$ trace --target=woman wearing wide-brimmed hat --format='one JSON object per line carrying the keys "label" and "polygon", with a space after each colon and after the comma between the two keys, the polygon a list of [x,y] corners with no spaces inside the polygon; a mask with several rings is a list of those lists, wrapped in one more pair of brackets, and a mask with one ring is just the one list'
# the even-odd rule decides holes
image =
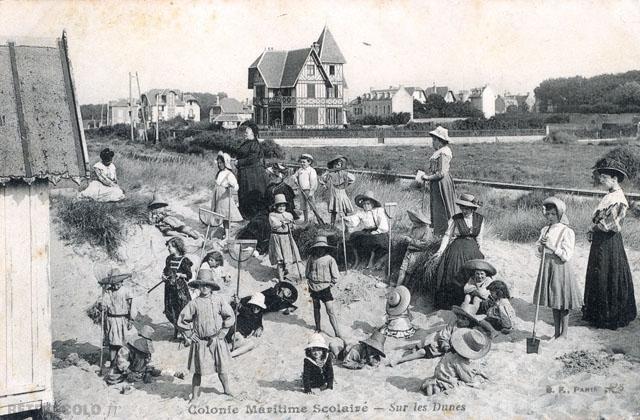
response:
{"label": "woman wearing wide-brimmed hat", "polygon": [[[389,225],[387,216],[381,203],[375,197],[372,191],[368,191],[364,193],[357,195],[355,199],[356,205],[363,209],[352,215],[343,218],[348,227],[358,227],[361,229],[352,233],[349,238],[348,243],[354,251],[355,259],[355,267],[358,268],[360,264],[360,257],[363,255],[368,257],[368,262],[366,268],[373,268],[380,269],[384,263],[387,253]],[[380,254],[377,261],[374,263],[376,254]]]}
{"label": "woman wearing wide-brimmed hat", "polygon": [[454,304],[459,304],[460,293],[467,279],[461,276],[460,269],[466,261],[474,259],[484,259],[481,249],[484,227],[483,216],[476,212],[480,206],[477,199],[473,195],[464,193],[455,201],[462,211],[456,214],[449,220],[447,229],[443,237],[439,249],[434,256],[439,259],[435,281],[432,288],[436,301],[436,308],[447,309]]}
{"label": "woman wearing wide-brimmed hat", "polygon": [[608,193],[603,197],[594,212],[591,226],[588,234],[591,245],[587,269],[584,298],[583,319],[597,327],[614,329],[626,326],[636,318],[637,312],[632,277],[621,235],[622,225],[629,205],[619,184],[628,177],[626,168],[618,161],[606,158],[598,161],[594,168],[594,176],[608,189]]}
{"label": "woman wearing wide-brimmed hat", "polygon": [[435,235],[440,236],[444,234],[447,228],[448,220],[452,217],[455,212],[455,206],[454,202],[456,194],[454,184],[449,172],[452,156],[452,152],[449,146],[451,140],[448,134],[448,130],[440,126],[429,133],[432,138],[433,148],[437,151],[430,157],[428,170],[424,173],[420,170],[416,177],[419,182],[425,181],[430,183],[430,206],[431,222]]}
{"label": "woman wearing wide-brimmed hat", "polygon": [[319,181],[325,188],[329,188],[329,193],[330,197],[328,205],[328,210],[331,216],[331,225],[334,226],[338,214],[347,215],[353,212],[353,207],[349,198],[346,193],[346,188],[355,181],[355,176],[346,170],[347,158],[341,155],[337,155],[327,163],[328,170],[322,175]]}
{"label": "woman wearing wide-brimmed hat", "polygon": [[220,151],[217,156],[216,160],[218,167],[218,172],[216,176],[213,192],[213,197],[211,207],[212,211],[225,217],[223,223],[225,231],[225,238],[229,239],[229,222],[240,222],[243,220],[239,210],[232,196],[233,192],[237,192],[239,188],[238,182],[231,168],[231,159],[229,155]]}

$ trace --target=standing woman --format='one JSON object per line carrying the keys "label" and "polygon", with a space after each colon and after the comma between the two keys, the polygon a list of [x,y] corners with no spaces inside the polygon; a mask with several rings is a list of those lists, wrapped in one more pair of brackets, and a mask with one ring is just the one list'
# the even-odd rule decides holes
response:
{"label": "standing woman", "polygon": [[229,239],[229,226],[230,222],[238,222],[242,221],[242,217],[232,196],[232,191],[238,191],[239,187],[237,179],[231,170],[231,157],[226,153],[219,151],[216,160],[219,169],[216,178],[213,192],[213,196],[211,210],[225,217],[223,223],[225,231],[225,239]]}
{"label": "standing woman", "polygon": [[259,213],[268,209],[268,205],[262,201],[267,186],[267,182],[265,173],[264,152],[258,138],[259,131],[257,125],[252,122],[247,122],[240,125],[240,130],[245,139],[239,147],[237,154],[237,163],[239,187],[238,197],[239,205],[239,211],[244,219],[250,219]]}
{"label": "standing woman", "polygon": [[427,173],[421,176],[422,180],[430,183],[430,209],[431,221],[435,235],[442,236],[447,229],[448,222],[455,212],[455,189],[453,181],[449,173],[450,163],[452,156],[452,152],[449,147],[450,139],[448,135],[448,130],[439,126],[429,133],[432,138],[433,148],[437,151],[429,158],[429,167]]}
{"label": "standing woman", "polygon": [[591,244],[586,276],[583,315],[583,319],[600,328],[616,329],[627,325],[636,318],[637,312],[631,273],[622,239],[621,228],[628,207],[628,203],[619,184],[627,175],[624,167],[620,162],[605,158],[598,161],[594,169],[594,175],[598,177],[600,183],[608,188],[608,192],[601,200],[593,214],[592,225],[588,233]]}

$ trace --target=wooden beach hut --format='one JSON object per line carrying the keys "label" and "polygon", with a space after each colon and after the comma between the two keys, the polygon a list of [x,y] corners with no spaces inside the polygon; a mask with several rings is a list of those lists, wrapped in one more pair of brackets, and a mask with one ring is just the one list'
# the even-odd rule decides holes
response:
{"label": "wooden beach hut", "polygon": [[49,186],[65,178],[77,181],[88,175],[86,148],[79,109],[75,97],[72,73],[68,55],[66,37],[64,33],[59,40],[17,41],[0,44],[0,416],[39,409],[45,404],[53,402],[49,259],[50,222],[49,217]]}

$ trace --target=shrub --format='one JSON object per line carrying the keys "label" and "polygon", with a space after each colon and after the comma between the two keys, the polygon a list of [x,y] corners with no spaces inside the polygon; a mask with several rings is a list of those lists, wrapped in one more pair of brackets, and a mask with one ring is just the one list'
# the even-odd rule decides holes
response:
{"label": "shrub", "polygon": [[577,138],[574,134],[565,132],[566,131],[552,131],[549,135],[544,137],[543,142],[547,143],[556,144],[571,144],[576,142]]}
{"label": "shrub", "polygon": [[55,197],[52,201],[55,212],[55,219],[59,224],[61,238],[74,244],[87,244],[102,248],[111,259],[119,260],[118,249],[126,237],[127,229],[130,225],[141,225],[147,223],[147,202],[138,197],[131,197],[124,201],[115,203],[98,202],[88,199],[80,199],[60,196],[62,197]]}

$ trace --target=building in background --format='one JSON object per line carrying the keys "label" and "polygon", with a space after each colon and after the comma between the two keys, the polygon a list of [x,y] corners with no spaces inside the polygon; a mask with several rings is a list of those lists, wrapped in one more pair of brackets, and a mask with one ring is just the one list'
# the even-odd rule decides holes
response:
{"label": "building in background", "polygon": [[252,119],[252,112],[251,108],[235,99],[231,98],[224,98],[219,100],[218,105],[211,107],[209,114],[209,122],[217,124],[226,129],[233,129],[238,127],[243,122]]}
{"label": "building in background", "polygon": [[181,117],[187,121],[200,122],[200,106],[198,100],[193,96],[189,94],[185,94],[181,91],[176,89],[152,89],[141,95],[141,100],[144,111],[145,119],[148,123],[154,123],[158,121],[166,121],[177,117]]}
{"label": "building in background", "polygon": [[[424,89],[424,94],[425,98],[433,94],[437,95],[441,97],[448,103],[456,102],[458,99],[452,90],[450,90],[448,86],[437,86],[434,84],[433,86],[428,88]],[[464,98],[463,102],[467,100]]]}
{"label": "building in background", "polygon": [[478,88],[472,89],[469,96],[469,100],[474,108],[482,112],[485,118],[490,118],[496,114],[496,95],[493,89],[488,85]]}
{"label": "building in background", "polygon": [[308,48],[284,51],[265,50],[248,68],[248,88],[253,90],[254,119],[259,125],[280,127],[315,128],[338,127],[343,124],[344,90],[347,86],[344,76],[345,59],[329,28],[325,26],[317,41]]}
{"label": "building in background", "polygon": [[347,107],[347,114],[350,120],[356,120],[366,115],[377,116],[388,116],[394,113],[409,113],[412,120],[413,118],[413,102],[414,98],[410,92],[403,86],[395,87],[391,86],[387,89],[375,89],[371,88],[370,92],[366,93],[351,101]]}
{"label": "building in background", "polygon": [[[119,99],[114,101],[109,101],[107,115],[107,125],[124,124],[130,124],[130,119],[129,112],[130,114],[129,99]],[[135,101],[133,108],[134,122],[136,125],[139,121],[139,112],[140,108],[139,101]]]}

